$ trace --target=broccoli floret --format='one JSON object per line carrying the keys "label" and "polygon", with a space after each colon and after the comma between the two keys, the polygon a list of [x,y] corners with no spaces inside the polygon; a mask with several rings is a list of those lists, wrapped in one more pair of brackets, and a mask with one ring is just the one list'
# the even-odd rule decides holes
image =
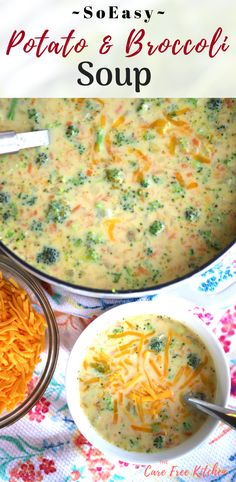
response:
{"label": "broccoli floret", "polygon": [[65,134],[68,139],[70,139],[76,136],[77,134],[78,136],[79,131],[77,127],[78,126],[72,125],[68,125],[66,129]]}
{"label": "broccoli floret", "polygon": [[196,98],[186,98],[186,102],[187,102],[193,106],[196,107],[198,103],[198,99]]}
{"label": "broccoli floret", "polygon": [[162,179],[158,176],[153,175],[152,178],[153,182],[156,184],[162,184]]}
{"label": "broccoli floret", "polygon": [[113,401],[111,396],[109,395],[107,395],[103,397],[102,401],[102,405],[104,409],[109,411],[113,411],[114,406],[113,405]]}
{"label": "broccoli floret", "polygon": [[5,204],[7,204],[10,200],[10,194],[9,194],[6,192],[0,192],[0,203]]}
{"label": "broccoli floret", "polygon": [[201,361],[199,357],[196,354],[190,353],[187,356],[187,364],[194,369],[196,369],[199,365]]}
{"label": "broccoli floret", "polygon": [[153,212],[160,208],[163,208],[164,207],[163,204],[162,204],[157,200],[150,202],[147,207],[147,210],[151,212]]}
{"label": "broccoli floret", "polygon": [[36,110],[35,108],[30,108],[32,109],[28,109],[28,118],[34,120],[35,123],[38,124],[40,119],[40,115]]}
{"label": "broccoli floret", "polygon": [[77,147],[80,155],[81,154],[82,155],[85,151],[86,150],[85,146],[80,143],[77,145]]}
{"label": "broccoli floret", "polygon": [[18,196],[19,199],[21,199],[21,202],[23,206],[33,206],[35,203],[37,199],[37,196],[35,196],[23,193],[20,193]]}
{"label": "broccoli floret", "polygon": [[101,239],[99,235],[90,231],[89,231],[86,236],[86,240],[85,243],[88,248],[93,247],[98,244],[101,243]]}
{"label": "broccoli floret", "polygon": [[212,98],[207,101],[206,105],[208,109],[213,110],[219,111],[222,107],[223,103],[223,100],[220,98]]}
{"label": "broccoli floret", "polygon": [[153,249],[149,247],[148,247],[146,251],[147,256],[151,256],[153,253]]}
{"label": "broccoli floret", "polygon": [[73,186],[77,186],[85,184],[85,183],[88,179],[88,177],[81,171],[74,177],[69,179],[69,181]]}
{"label": "broccoli floret", "polygon": [[55,200],[49,203],[48,209],[46,214],[46,218],[47,222],[62,223],[67,219],[70,213],[70,209],[68,205],[64,204],[60,201]]}
{"label": "broccoli floret", "polygon": [[112,282],[114,283],[118,283],[121,277],[121,273],[111,273],[112,278]]}
{"label": "broccoli floret", "polygon": [[47,164],[48,160],[48,156],[47,153],[42,152],[38,154],[35,160],[36,165],[39,167],[43,166],[43,165]]}
{"label": "broccoli floret", "polygon": [[115,168],[111,168],[106,170],[106,179],[114,184],[119,185],[123,183],[124,179],[124,173],[122,169]]}
{"label": "broccoli floret", "polygon": [[219,249],[221,249],[221,245],[220,244],[217,240],[213,240],[212,238],[212,234],[210,230],[199,230],[199,234],[202,236],[206,243],[210,248]]}
{"label": "broccoli floret", "polygon": [[129,190],[122,195],[121,200],[121,205],[124,211],[128,211],[133,212],[136,204],[136,192],[132,190]]}
{"label": "broccoli floret", "polygon": [[188,207],[190,208],[186,209],[184,215],[185,215],[185,219],[192,222],[198,220],[200,216],[200,211],[197,209],[193,207]]}
{"label": "broccoli floret", "polygon": [[140,181],[140,185],[145,188],[149,187],[151,183],[151,182],[150,178],[145,178]]}
{"label": "broccoli floret", "polygon": [[89,248],[86,253],[86,258],[91,261],[97,262],[100,258],[99,254],[98,254],[94,248]]}
{"label": "broccoli floret", "polygon": [[18,211],[17,207],[15,203],[10,203],[6,205],[8,206],[4,206],[4,209],[1,205],[0,215],[1,214],[3,220],[6,221],[11,218],[15,220],[17,216],[18,212]]}
{"label": "broccoli floret", "polygon": [[41,232],[43,231],[42,222],[38,220],[34,219],[33,219],[32,223],[31,221],[30,229],[35,232]]}
{"label": "broccoli floret", "polygon": [[158,352],[163,351],[165,346],[166,340],[166,338],[162,335],[158,337],[152,337],[149,343],[149,349],[153,351]]}
{"label": "broccoli floret", "polygon": [[137,439],[129,439],[130,447],[133,448],[137,448],[139,444],[139,440]]}
{"label": "broccoli floret", "polygon": [[39,253],[38,254],[36,258],[37,263],[42,263],[47,265],[51,265],[57,262],[59,258],[59,252],[57,249],[45,246],[44,246],[42,251]]}
{"label": "broccoli floret", "polygon": [[99,362],[91,363],[91,367],[98,372],[103,374],[108,372],[109,370],[110,372],[110,368],[107,362],[103,361],[105,362]]}
{"label": "broccoli floret", "polygon": [[116,146],[120,147],[124,145],[133,144],[135,141],[134,135],[127,136],[124,132],[117,132],[115,135],[115,139],[113,142]]}
{"label": "broccoli floret", "polygon": [[160,448],[158,449],[163,448],[164,442],[163,436],[162,435],[158,435],[157,438],[156,436],[153,442],[154,447],[158,448]]}
{"label": "broccoli floret", "polygon": [[146,131],[143,136],[143,139],[147,141],[153,140],[156,136],[154,132],[150,131]]}
{"label": "broccoli floret", "polygon": [[190,423],[186,421],[184,421],[182,425],[183,425],[183,428],[185,432],[188,432],[192,430],[192,426],[191,423]]}
{"label": "broccoli floret", "polygon": [[158,220],[155,220],[149,227],[149,233],[156,236],[157,235],[163,231],[165,227],[164,223]]}
{"label": "broccoli floret", "polygon": [[115,328],[113,331],[114,334],[121,333],[124,331],[124,327],[122,326]]}
{"label": "broccoli floret", "polygon": [[185,192],[184,188],[177,182],[174,182],[172,185],[172,190],[174,194],[178,194],[183,198],[184,198],[186,193]]}

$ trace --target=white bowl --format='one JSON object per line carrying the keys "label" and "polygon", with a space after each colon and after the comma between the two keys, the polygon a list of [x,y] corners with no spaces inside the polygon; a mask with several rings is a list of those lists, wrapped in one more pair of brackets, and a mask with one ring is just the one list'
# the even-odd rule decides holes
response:
{"label": "white bowl", "polygon": [[199,336],[208,349],[214,361],[216,372],[217,383],[215,401],[219,405],[226,406],[229,398],[230,390],[230,375],[224,352],[220,344],[215,336],[206,325],[195,317],[190,310],[195,306],[184,299],[162,296],[153,301],[139,301],[120,305],[107,311],[94,320],[83,332],[76,342],[71,352],[67,367],[66,378],[66,392],[68,405],[72,416],[78,428],[91,443],[112,459],[127,461],[132,463],[147,464],[153,464],[163,460],[168,460],[183,456],[188,452],[194,449],[207,439],[217,425],[217,420],[209,417],[199,430],[187,440],[178,446],[155,453],[150,454],[138,452],[131,452],[117,447],[108,442],[99,435],[93,427],[80,405],[80,398],[78,376],[79,369],[89,347],[92,343],[93,338],[100,332],[107,329],[110,324],[123,318],[139,315],[153,314],[167,316],[182,323],[187,326]]}

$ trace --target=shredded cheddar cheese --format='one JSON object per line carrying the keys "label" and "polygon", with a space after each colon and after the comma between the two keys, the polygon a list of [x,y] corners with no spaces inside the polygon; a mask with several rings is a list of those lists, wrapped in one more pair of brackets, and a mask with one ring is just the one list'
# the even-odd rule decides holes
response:
{"label": "shredded cheddar cheese", "polygon": [[27,386],[32,377],[35,367],[40,361],[40,354],[44,349],[46,323],[44,317],[35,310],[32,305],[29,296],[25,290],[21,288],[13,278],[5,279],[0,271],[0,373],[0,413],[5,410],[9,412],[25,399],[27,392]]}

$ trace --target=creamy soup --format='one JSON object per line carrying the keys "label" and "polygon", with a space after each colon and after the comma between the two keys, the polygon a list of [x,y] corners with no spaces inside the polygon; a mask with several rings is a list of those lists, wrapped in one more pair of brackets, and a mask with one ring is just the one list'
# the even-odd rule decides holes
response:
{"label": "creamy soup", "polygon": [[38,269],[64,281],[95,288],[116,290],[142,288],[168,281],[192,271],[206,262],[232,241],[236,233],[236,101],[232,99],[193,99],[0,99],[0,129],[21,131],[44,128],[50,129],[51,141],[50,147],[25,150],[17,154],[0,156],[0,240],[20,257]]}
{"label": "creamy soup", "polygon": [[206,419],[205,415],[187,405],[183,400],[183,395],[190,392],[196,397],[213,402],[216,388],[216,378],[214,365],[211,356],[199,337],[182,324],[171,319],[154,315],[146,315],[131,318],[112,325],[109,329],[96,336],[82,364],[79,374],[79,384],[81,405],[94,428],[103,438],[117,446],[130,451],[147,452],[154,452],[181,444],[198,430]]}

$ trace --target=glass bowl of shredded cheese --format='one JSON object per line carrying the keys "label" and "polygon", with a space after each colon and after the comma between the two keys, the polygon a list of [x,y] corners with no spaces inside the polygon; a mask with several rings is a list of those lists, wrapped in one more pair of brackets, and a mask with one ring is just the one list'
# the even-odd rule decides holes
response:
{"label": "glass bowl of shredded cheese", "polygon": [[48,301],[38,282],[30,275],[18,267],[7,257],[0,255],[0,429],[17,421],[31,409],[42,396],[53,375],[56,365],[59,347],[59,334],[54,314]]}

